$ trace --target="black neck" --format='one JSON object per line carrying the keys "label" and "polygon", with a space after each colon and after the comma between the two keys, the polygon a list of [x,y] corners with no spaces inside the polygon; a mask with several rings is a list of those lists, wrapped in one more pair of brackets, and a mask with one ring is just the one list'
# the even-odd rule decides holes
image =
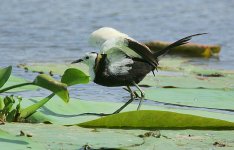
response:
{"label": "black neck", "polygon": [[94,69],[95,74],[102,73],[100,72],[104,69],[100,69],[105,66],[105,64],[106,54],[98,54],[97,59],[96,57]]}

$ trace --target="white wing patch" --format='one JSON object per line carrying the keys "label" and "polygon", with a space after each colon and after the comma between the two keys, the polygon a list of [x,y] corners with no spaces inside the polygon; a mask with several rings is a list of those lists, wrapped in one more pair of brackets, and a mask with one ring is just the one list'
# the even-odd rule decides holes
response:
{"label": "white wing patch", "polygon": [[[127,55],[127,56],[132,57],[143,58],[133,50],[128,47],[128,41],[123,37],[116,37],[118,38],[113,38],[106,41],[102,44],[100,53],[109,55],[107,54],[113,53],[113,51],[117,51],[115,50],[121,51]],[[116,49],[112,49],[113,47],[118,48]]]}
{"label": "white wing patch", "polygon": [[112,51],[113,49],[112,53],[108,54],[107,56],[108,62],[109,60],[108,70],[109,70],[111,74],[117,75],[121,75],[129,73],[127,72],[132,68],[129,66],[127,66],[134,63],[133,60],[126,57],[126,54],[125,54],[120,50],[117,48],[111,48]]}

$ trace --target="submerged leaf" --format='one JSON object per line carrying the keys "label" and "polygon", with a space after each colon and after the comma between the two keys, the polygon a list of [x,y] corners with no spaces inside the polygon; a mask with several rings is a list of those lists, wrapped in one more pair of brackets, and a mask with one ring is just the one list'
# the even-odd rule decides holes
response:
{"label": "submerged leaf", "polygon": [[176,113],[175,112],[161,111],[144,110],[140,111],[136,111],[126,112],[109,116],[86,122],[77,125],[84,127],[88,127],[95,128],[93,127],[112,128],[130,128],[151,129],[206,129],[211,130],[215,129],[222,130],[233,130],[234,128],[234,123],[232,122],[225,121],[216,119],[197,116],[193,115]]}
{"label": "submerged leaf", "polygon": [[78,69],[74,68],[71,68],[67,69],[64,73],[62,77],[61,82],[67,84],[69,86],[76,85],[74,84],[88,83],[89,81],[89,75],[88,77],[85,73]]}
{"label": "submerged leaf", "polygon": [[36,85],[42,87],[51,91],[57,95],[66,102],[70,101],[69,100],[69,94],[67,89],[67,85],[58,81],[55,80],[49,76],[45,74],[41,74],[40,76],[39,74],[33,82]]}
{"label": "submerged leaf", "polygon": [[12,68],[12,66],[8,66],[8,67],[2,69],[1,67],[0,70],[0,88],[6,83],[9,78],[11,74]]}

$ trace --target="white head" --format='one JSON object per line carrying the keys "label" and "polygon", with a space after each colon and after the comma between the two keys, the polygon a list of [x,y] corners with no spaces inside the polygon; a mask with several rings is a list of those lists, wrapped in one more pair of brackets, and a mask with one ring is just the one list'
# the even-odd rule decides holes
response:
{"label": "white head", "polygon": [[77,63],[82,63],[86,64],[89,68],[89,71],[91,79],[93,80],[95,76],[94,70],[95,64],[96,59],[98,55],[98,53],[94,52],[88,52],[90,53],[86,53],[82,58],[72,62],[72,64]]}
{"label": "white head", "polygon": [[77,63],[81,63],[81,62],[87,65],[92,68],[93,67],[95,66],[95,61],[98,55],[98,53],[94,52],[88,52],[90,53],[86,53],[82,58],[72,62],[72,64]]}

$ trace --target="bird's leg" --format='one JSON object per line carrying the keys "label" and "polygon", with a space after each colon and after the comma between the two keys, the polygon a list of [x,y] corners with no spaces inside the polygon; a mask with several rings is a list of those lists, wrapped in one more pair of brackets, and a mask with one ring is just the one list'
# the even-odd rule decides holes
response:
{"label": "bird's leg", "polygon": [[133,98],[130,99],[122,106],[120,108],[114,112],[112,113],[115,114],[116,114],[120,112],[121,111],[135,99]]}
{"label": "bird's leg", "polygon": [[139,105],[138,104],[137,110],[139,110],[142,104],[143,99],[144,101],[145,95],[145,94],[143,90],[134,82],[133,83],[140,92],[141,94]]}
{"label": "bird's leg", "polygon": [[114,114],[119,113],[121,111],[135,99],[135,95],[133,91],[131,90],[130,86],[127,86],[127,88],[123,88],[131,94],[131,97],[126,103],[113,113]]}
{"label": "bird's leg", "polygon": [[122,88],[125,90],[130,93],[131,98],[135,99],[136,98],[140,97],[136,91],[132,91],[130,87],[131,86],[127,86],[127,88]]}
{"label": "bird's leg", "polygon": [[125,86],[128,88],[122,88],[125,90],[130,93],[131,98],[134,99],[138,97],[138,95],[135,91],[131,91],[133,90],[129,87],[131,86]]}

